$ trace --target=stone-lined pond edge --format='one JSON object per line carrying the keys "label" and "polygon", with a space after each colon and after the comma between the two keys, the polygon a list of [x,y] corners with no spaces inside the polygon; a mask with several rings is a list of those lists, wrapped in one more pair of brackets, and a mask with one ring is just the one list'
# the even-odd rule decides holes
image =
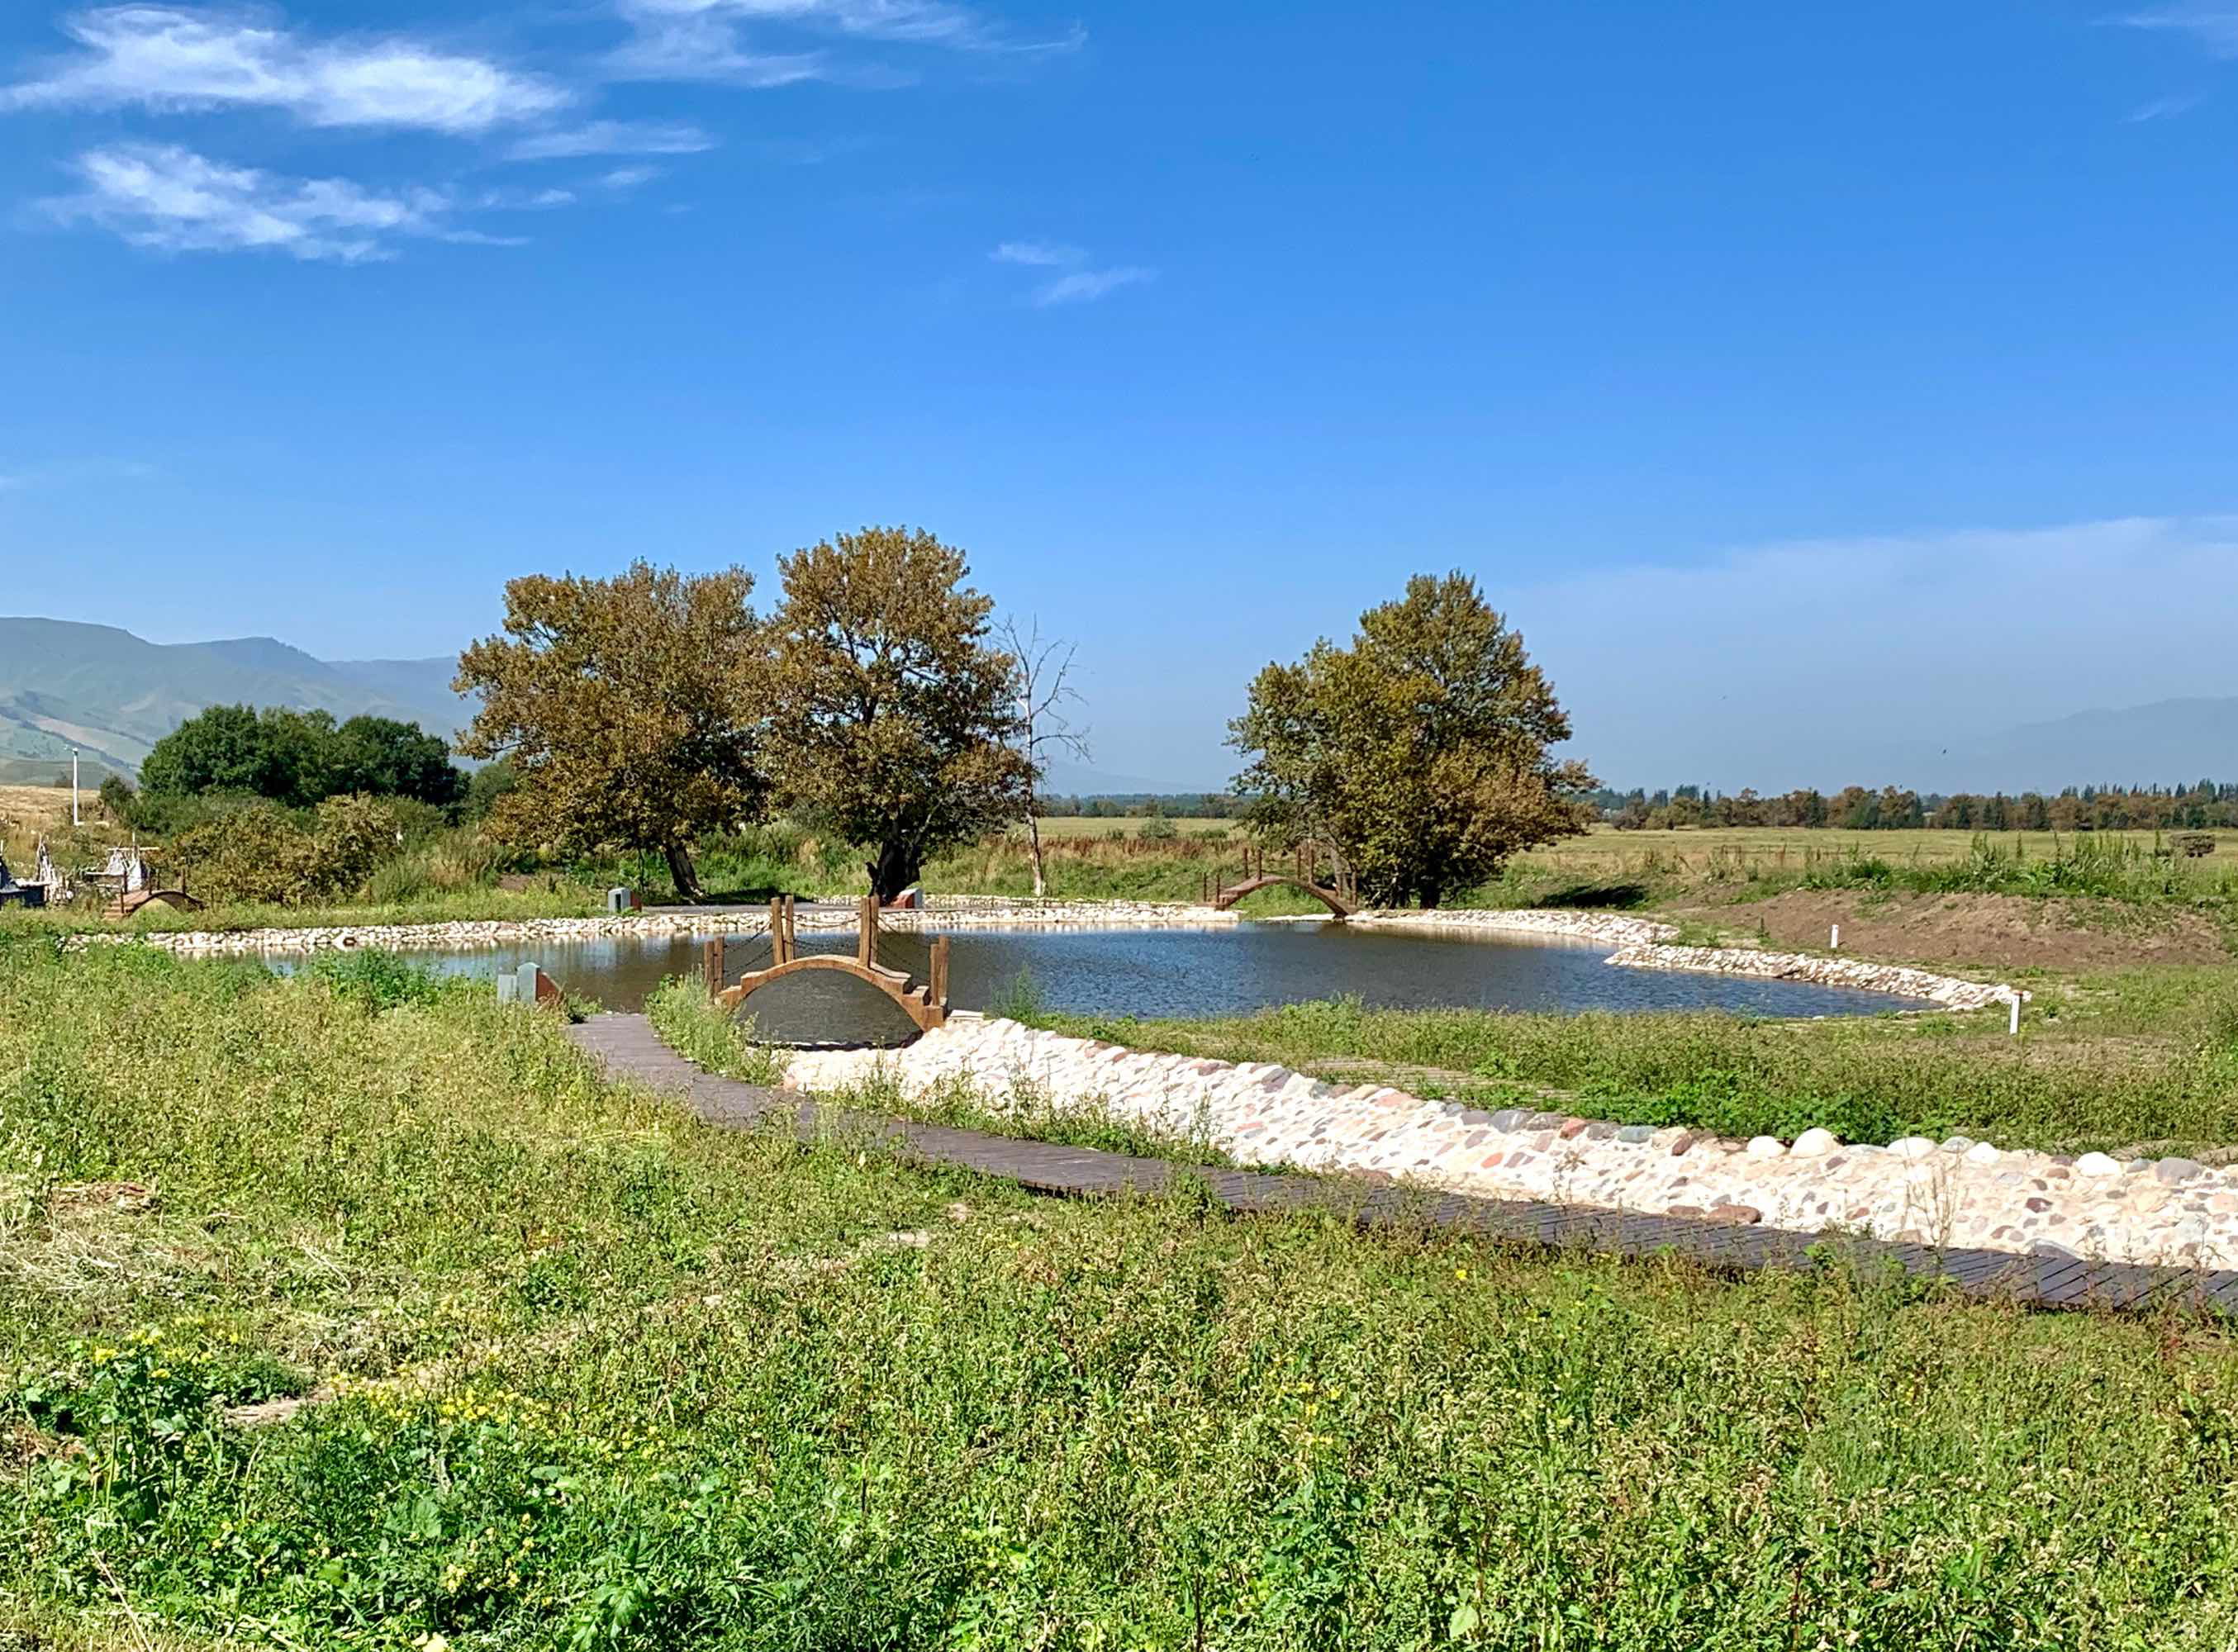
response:
{"label": "stone-lined pond edge", "polygon": [[1220,1206],[1241,1215],[1317,1209],[1370,1230],[1435,1227],[1474,1238],[1546,1248],[1599,1252],[1639,1260],[1679,1255],[1719,1273],[1840,1266],[1867,1273],[1893,1267],[1918,1280],[1945,1282],[1966,1296],[2048,1308],[2151,1309],[2168,1305],[2225,1314],[2238,1305],[2238,1272],[2104,1262],[1833,1235],[1790,1233],[1730,1219],[1636,1213],[1585,1206],[1424,1193],[1380,1177],[1311,1177],[1195,1166],[964,1131],[884,1113],[841,1107],[711,1074],[668,1049],[642,1014],[603,1014],[566,1029],[568,1037],[612,1079],[630,1079],[675,1094],[703,1121],[718,1127],[759,1127],[778,1120],[805,1140],[869,1134],[917,1161],[1001,1179],[1033,1191],[1072,1197],[1109,1197],[1169,1189],[1185,1179],[1199,1183]]}
{"label": "stone-lined pond edge", "polygon": [[[1590,942],[1614,948],[1606,961],[1619,967],[1730,975],[1866,990],[1965,1011],[2029,997],[2014,988],[1854,959],[1744,948],[1675,946],[1676,928],[1654,920],[1593,912],[1470,909],[1424,912],[1366,911],[1347,921],[1355,927],[1473,932],[1545,942]],[[461,951],[544,942],[560,945],[614,938],[761,934],[768,928],[765,909],[726,908],[566,918],[469,921],[428,924],[271,928],[238,931],[100,931],[73,937],[71,944],[140,942],[186,955],[248,955],[361,948]],[[881,924],[896,931],[1068,928],[1225,928],[1244,920],[1201,906],[1131,901],[1040,902],[983,897],[935,897],[925,909],[882,913]],[[802,906],[798,924],[812,932],[851,931],[856,922],[851,906]]]}
{"label": "stone-lined pond edge", "polygon": [[1473,1196],[1770,1226],[1800,1234],[1844,1233],[1900,1243],[2109,1261],[2221,1267],[2238,1264],[2238,1170],[2210,1169],[2187,1159],[2129,1161],[2003,1150],[1964,1137],[1846,1145],[1824,1130],[1807,1130],[1791,1145],[1766,1136],[1744,1141],[1680,1128],[1626,1126],[1523,1107],[1489,1110],[1372,1085],[1342,1087],[1281,1066],[1151,1053],[959,1011],[945,1027],[898,1050],[803,1050],[788,1062],[787,1087],[818,1095],[889,1082],[912,1098],[963,1083],[990,1109],[1038,1113],[1052,1107],[1133,1122],[1175,1139],[1200,1141],[1241,1164],[1360,1174]]}

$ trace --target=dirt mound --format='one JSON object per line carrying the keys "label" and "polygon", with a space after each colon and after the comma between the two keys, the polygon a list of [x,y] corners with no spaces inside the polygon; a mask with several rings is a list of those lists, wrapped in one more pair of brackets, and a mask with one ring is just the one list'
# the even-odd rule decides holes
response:
{"label": "dirt mound", "polygon": [[1842,927],[1842,948],[1871,959],[1936,965],[1985,966],[1999,969],[2044,968],[2068,971],[2149,964],[2215,964],[2232,961],[2221,927],[2206,914],[2101,901],[2056,900],[1981,894],[1934,895],[1796,890],[1768,901],[1731,906],[1692,909],[1677,915],[1701,918],[1733,931],[1761,928],[1775,945],[1824,948],[1833,924]]}

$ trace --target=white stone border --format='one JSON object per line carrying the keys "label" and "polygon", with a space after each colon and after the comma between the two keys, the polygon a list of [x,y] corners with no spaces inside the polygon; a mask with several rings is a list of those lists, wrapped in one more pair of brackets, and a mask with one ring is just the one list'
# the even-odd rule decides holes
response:
{"label": "white stone border", "polygon": [[1381,1176],[1450,1191],[1765,1225],[1801,1232],[1838,1231],[1910,1243],[2163,1264],[2226,1266],[2238,1261],[2238,1168],[2208,1168],[2186,1158],[2122,1163],[2095,1152],[2076,1158],[2000,1148],[1962,1137],[1846,1146],[1824,1129],[1807,1130],[1791,1145],[1766,1136],[1744,1142],[1678,1127],[1626,1127],[1521,1106],[1487,1110],[1368,1084],[1347,1089],[1278,1066],[1151,1053],[961,1012],[946,1026],[898,1050],[802,1051],[791,1055],[785,1082],[791,1089],[827,1094],[884,1077],[912,1097],[962,1080],[997,1110],[1030,1103],[1129,1121],[1214,1146],[1238,1162]]}
{"label": "white stone border", "polygon": [[[680,909],[599,916],[473,921],[411,925],[277,927],[237,931],[96,931],[70,937],[69,946],[139,942],[180,954],[200,955],[303,953],[359,948],[467,950],[539,942],[566,944],[623,936],[655,937],[684,935],[757,935],[767,931],[767,909],[732,908],[704,912]],[[1236,915],[1175,903],[1128,902],[1020,902],[998,906],[887,910],[880,915],[882,926],[895,930],[1071,928],[1226,929],[1240,922]],[[857,922],[851,907],[800,911],[798,927],[812,932],[852,931]]]}

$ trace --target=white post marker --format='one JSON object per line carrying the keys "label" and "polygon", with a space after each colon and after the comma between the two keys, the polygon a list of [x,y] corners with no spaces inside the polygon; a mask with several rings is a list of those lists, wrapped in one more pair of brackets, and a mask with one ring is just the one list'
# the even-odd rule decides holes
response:
{"label": "white post marker", "polygon": [[81,825],[79,792],[79,752],[74,749],[72,755],[71,784],[72,793],[71,819],[74,828]]}
{"label": "white post marker", "polygon": [[2016,1036],[2020,1029],[2021,1008],[2021,998],[2016,991],[2010,997],[2010,1035]]}
{"label": "white post marker", "polygon": [[1838,950],[1840,943],[1840,928],[1838,923],[1831,926],[1831,932],[1830,942],[1830,950]]}

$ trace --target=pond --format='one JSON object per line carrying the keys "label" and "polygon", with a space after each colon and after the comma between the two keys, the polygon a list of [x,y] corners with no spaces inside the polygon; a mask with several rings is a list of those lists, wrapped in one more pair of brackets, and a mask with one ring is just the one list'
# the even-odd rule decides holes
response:
{"label": "pond", "polygon": [[[958,1009],[989,1009],[1027,976],[1042,1007],[1060,1011],[1150,1017],[1228,1015],[1284,1003],[1354,995],[1370,1006],[1566,1012],[1717,1010],[1763,1017],[1860,1015],[1923,1007],[1916,1001],[1807,983],[1609,967],[1607,945],[1282,921],[1215,928],[958,929],[951,936],[950,1003]],[[612,1009],[635,1009],[665,976],[700,975],[699,939],[622,937],[569,943],[540,942],[452,954],[421,955],[438,970],[487,975],[533,960],[566,988]],[[901,1012],[863,981],[812,971],[758,991],[751,1004],[761,1033],[778,1041],[890,1041],[913,1031]],[[925,980],[929,935],[889,932],[879,937],[879,961]],[[768,941],[759,935],[734,938],[726,950],[729,979],[768,962]],[[852,935],[801,932],[802,951],[851,954]]]}

